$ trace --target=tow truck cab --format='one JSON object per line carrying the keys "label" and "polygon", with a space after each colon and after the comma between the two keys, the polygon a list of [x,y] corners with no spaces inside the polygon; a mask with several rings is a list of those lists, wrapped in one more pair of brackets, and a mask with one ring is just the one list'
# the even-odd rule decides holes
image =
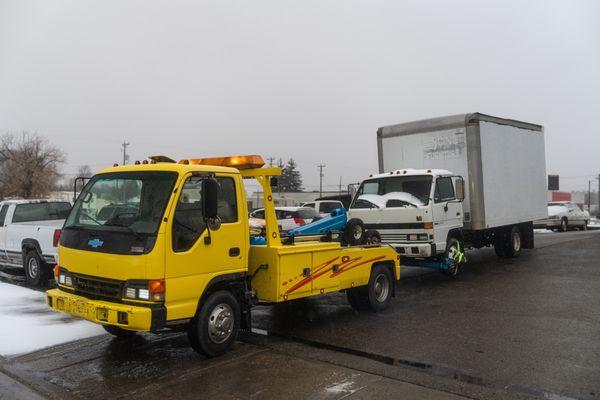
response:
{"label": "tow truck cab", "polygon": [[[193,349],[211,357],[224,352],[232,343],[240,326],[250,328],[250,307],[258,301],[278,302],[347,289],[351,304],[376,310],[386,307],[394,290],[393,282],[399,278],[399,263],[394,249],[378,246],[343,248],[335,241],[324,242],[319,238],[288,243],[280,237],[271,190],[272,177],[280,175],[280,168],[262,168],[264,162],[258,155],[151,163],[109,168],[94,176],[84,188],[65,223],[58,250],[59,264],[55,271],[58,288],[47,291],[47,300],[50,307],[103,325],[108,332],[117,336],[133,335],[137,331],[159,331],[167,328],[186,329]],[[243,179],[256,179],[262,186],[265,198],[266,245],[251,246],[248,212]]]}

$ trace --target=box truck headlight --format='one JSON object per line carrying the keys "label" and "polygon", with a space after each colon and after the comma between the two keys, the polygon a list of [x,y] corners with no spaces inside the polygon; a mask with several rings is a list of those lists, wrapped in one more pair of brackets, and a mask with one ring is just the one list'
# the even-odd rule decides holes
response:
{"label": "box truck headlight", "polygon": [[165,285],[164,280],[151,280],[147,281],[133,281],[127,282],[124,291],[124,298],[128,299],[163,302],[164,301]]}

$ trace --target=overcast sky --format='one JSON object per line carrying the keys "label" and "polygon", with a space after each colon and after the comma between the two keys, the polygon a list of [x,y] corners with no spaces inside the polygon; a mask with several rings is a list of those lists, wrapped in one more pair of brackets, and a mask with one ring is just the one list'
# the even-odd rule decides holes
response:
{"label": "overcast sky", "polygon": [[0,0],[0,133],[28,131],[42,134],[68,154],[64,171],[71,174],[82,164],[90,164],[95,171],[122,159],[120,143],[127,139],[133,160],[152,154],[165,154],[176,158],[249,153],[297,159],[307,188],[318,188],[318,163],[326,163],[324,183],[328,189],[336,188],[341,175],[345,185],[377,170],[375,130],[380,126],[432,117],[476,111],[545,125],[547,172],[561,174],[561,189],[587,189],[587,181],[600,172],[600,1],[324,1],[52,1]]}

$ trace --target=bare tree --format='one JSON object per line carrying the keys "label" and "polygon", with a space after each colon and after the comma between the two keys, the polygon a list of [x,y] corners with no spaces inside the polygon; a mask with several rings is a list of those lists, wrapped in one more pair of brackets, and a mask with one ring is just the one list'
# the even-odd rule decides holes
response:
{"label": "bare tree", "polygon": [[60,178],[59,167],[65,160],[64,152],[39,135],[25,132],[19,135],[6,134],[0,137],[0,197],[9,197],[37,198],[47,196],[49,192],[55,188]]}
{"label": "bare tree", "polygon": [[[74,176],[68,181],[69,185],[68,190],[72,190],[74,189],[75,181],[78,177],[84,177],[89,178],[93,176],[92,168],[88,165],[83,165],[78,168],[78,169]],[[83,183],[80,179],[77,183],[76,193],[82,190],[84,181]]]}

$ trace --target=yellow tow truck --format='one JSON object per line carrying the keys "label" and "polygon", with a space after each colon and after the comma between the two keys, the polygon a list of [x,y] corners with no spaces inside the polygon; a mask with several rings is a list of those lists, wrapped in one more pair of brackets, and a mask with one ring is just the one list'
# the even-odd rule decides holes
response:
{"label": "yellow tow truck", "polygon": [[[271,187],[282,171],[278,168],[266,168],[261,156],[238,156],[182,160],[177,162],[161,155],[135,165],[115,166],[93,176],[80,194],[65,222],[60,239],[55,277],[58,287],[47,291],[47,302],[51,308],[103,325],[106,331],[116,336],[132,335],[139,331],[156,332],[168,329],[186,329],[193,350],[208,356],[220,355],[231,346],[240,328],[250,329],[250,308],[259,302],[278,303],[336,291],[346,291],[349,302],[355,308],[379,311],[387,307],[400,274],[399,255],[391,248],[383,245],[343,246],[330,235],[302,237],[282,237],[277,222]],[[255,179],[261,184],[264,195],[266,225],[261,240],[251,237],[244,179]]]}

